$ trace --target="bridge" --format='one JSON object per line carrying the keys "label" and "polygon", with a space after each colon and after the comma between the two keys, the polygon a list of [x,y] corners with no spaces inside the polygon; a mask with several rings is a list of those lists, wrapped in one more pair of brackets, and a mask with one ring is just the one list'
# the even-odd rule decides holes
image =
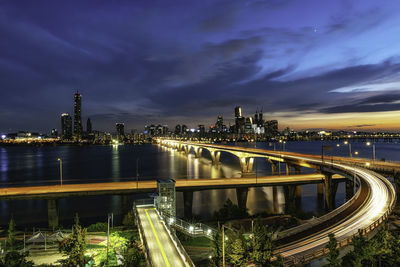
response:
{"label": "bridge", "polygon": [[313,260],[324,256],[328,252],[325,248],[328,238],[328,234],[333,233],[337,239],[340,247],[349,245],[353,236],[357,235],[360,229],[364,235],[371,235],[387,218],[394,207],[396,199],[396,193],[390,182],[383,176],[366,168],[377,170],[381,168],[394,171],[400,169],[400,165],[395,163],[372,162],[364,159],[350,159],[342,157],[330,157],[324,160],[321,156],[259,149],[238,147],[163,139],[157,140],[162,145],[190,154],[192,150],[197,158],[202,156],[202,150],[208,150],[210,154],[213,164],[219,164],[221,153],[229,153],[235,155],[239,160],[244,177],[252,172],[255,157],[265,158],[272,166],[273,174],[278,163],[285,163],[289,173],[292,166],[299,172],[299,167],[314,168],[325,176],[323,185],[327,206],[331,204],[334,190],[332,174],[341,174],[351,182],[357,185],[358,191],[350,200],[340,207],[319,218],[288,231],[281,238],[286,238],[277,252],[283,256],[286,264],[292,265],[309,262]]}

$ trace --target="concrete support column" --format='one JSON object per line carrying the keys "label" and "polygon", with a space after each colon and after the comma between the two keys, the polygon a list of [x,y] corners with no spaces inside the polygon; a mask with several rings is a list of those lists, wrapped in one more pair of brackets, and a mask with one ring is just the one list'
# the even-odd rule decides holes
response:
{"label": "concrete support column", "polygon": [[54,228],[58,227],[59,223],[58,214],[58,199],[49,199],[47,200],[48,212],[48,224],[50,228]]}
{"label": "concrete support column", "polygon": [[240,162],[242,170],[242,173],[251,173],[253,169],[254,159],[255,158],[247,157],[242,157],[241,159],[240,157]]}
{"label": "concrete support column", "polygon": [[191,146],[186,146],[188,145],[184,146],[184,150],[186,155],[187,155],[191,152],[190,151]]}
{"label": "concrete support column", "polygon": [[273,186],[272,190],[273,194],[273,203],[274,213],[279,213],[279,208],[278,197],[278,193],[277,186]]}
{"label": "concrete support column", "polygon": [[[301,204],[301,202],[302,190],[300,185],[297,185],[295,191],[295,199],[296,205],[298,208]],[[300,175],[301,173],[301,166],[295,165],[294,164],[295,173],[296,175]]]}
{"label": "concrete support column", "polygon": [[295,211],[294,200],[295,194],[295,190],[296,186],[290,185],[286,185],[285,187],[284,185],[285,203],[285,213],[290,214],[294,212]]}
{"label": "concrete support column", "polygon": [[214,165],[218,165],[220,162],[220,152],[218,151],[211,151],[210,154],[211,152],[212,164]]}
{"label": "concrete support column", "polygon": [[272,176],[273,175],[278,175],[278,163],[271,160],[267,160],[271,165]]}
{"label": "concrete support column", "polygon": [[124,216],[131,210],[130,195],[129,195],[123,194],[125,195],[121,195],[121,208],[122,216]]}
{"label": "concrete support column", "polygon": [[201,158],[202,154],[202,148],[195,148],[197,147],[194,148],[195,154],[196,159],[197,158]]}
{"label": "concrete support column", "polygon": [[286,163],[286,174],[288,175],[292,174],[291,166],[292,167],[289,163]]}
{"label": "concrete support column", "polygon": [[318,201],[317,205],[319,210],[322,210],[324,207],[324,184],[322,183],[318,184],[317,185],[317,203]]}
{"label": "concrete support column", "polygon": [[247,208],[247,204],[248,188],[246,187],[241,187],[236,189],[237,198],[238,206],[241,210],[242,209],[246,210]]}
{"label": "concrete support column", "polygon": [[333,183],[332,180],[332,174],[326,172],[324,180],[325,194],[325,206],[327,210],[331,210],[334,209],[335,205],[335,198],[337,187],[337,183]]}
{"label": "concrete support column", "polygon": [[192,218],[193,216],[192,212],[193,198],[193,191],[183,191],[184,210],[184,216],[187,218]]}

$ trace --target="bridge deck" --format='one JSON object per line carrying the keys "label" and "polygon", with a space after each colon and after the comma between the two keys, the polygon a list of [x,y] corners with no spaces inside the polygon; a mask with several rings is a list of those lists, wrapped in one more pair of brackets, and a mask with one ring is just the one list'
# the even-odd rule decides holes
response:
{"label": "bridge deck", "polygon": [[[0,188],[0,200],[21,199],[55,197],[80,196],[89,195],[120,194],[132,193],[139,192],[153,192],[157,187],[157,181],[140,181],[138,182],[132,181],[130,182],[119,182],[97,183],[75,184],[54,185],[42,186],[20,187]],[[301,175],[292,175],[272,176],[240,178],[226,178],[204,179],[176,179],[176,190],[201,190],[214,189],[233,188],[249,186],[269,186],[276,185],[299,184],[318,183],[323,181],[324,177],[322,174],[305,174]],[[339,175],[335,175],[333,179],[344,179]]]}
{"label": "bridge deck", "polygon": [[144,232],[144,237],[148,245],[150,257],[154,267],[184,267],[185,265],[177,250],[166,229],[154,208],[147,208],[143,207],[137,209],[141,224],[143,228]]}

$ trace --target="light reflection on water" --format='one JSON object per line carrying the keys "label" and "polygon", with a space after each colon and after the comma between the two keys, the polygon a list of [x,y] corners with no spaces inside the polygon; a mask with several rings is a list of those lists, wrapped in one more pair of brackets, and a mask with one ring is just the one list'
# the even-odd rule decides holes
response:
{"label": "light reflection on water", "polygon": [[[240,167],[238,159],[231,155],[221,152],[221,165],[213,165],[208,151],[203,150],[203,158],[197,158],[191,153],[188,158],[185,153],[154,145],[127,145],[125,146],[89,146],[79,147],[75,146],[35,147],[0,147],[0,174],[2,183],[44,183],[49,180],[59,183],[59,164],[56,159],[60,156],[63,160],[64,177],[67,183],[87,182],[90,180],[103,182],[117,180],[136,179],[136,159],[139,159],[139,180],[148,180],[172,178],[176,179],[189,177],[189,179],[241,177]],[[78,197],[59,200],[60,221],[72,221],[74,213],[78,212],[84,221],[93,222],[106,218],[107,213],[113,212],[117,217],[120,213],[121,201],[121,196],[100,196],[95,197]],[[12,213],[18,224],[47,224],[47,202],[43,200],[25,200],[21,201],[1,201],[0,220],[1,225],[7,224]],[[247,206],[250,214],[263,212],[274,213],[283,213],[285,209],[285,199],[282,187],[265,187],[263,188],[250,188],[248,193]],[[193,214],[209,219],[215,211],[221,208],[228,198],[237,204],[236,189],[225,189],[223,190],[209,190],[194,192],[193,197]],[[317,212],[317,206],[316,185],[304,185],[302,189],[302,202],[299,208],[305,211]],[[255,165],[257,175],[264,176],[271,174],[271,165],[264,159],[258,158]],[[177,194],[177,215],[183,215],[183,200],[182,193]],[[344,187],[339,184],[337,203],[343,202],[344,196]],[[320,151],[320,144],[316,144],[316,151]],[[302,143],[309,149],[310,143]],[[142,195],[133,197],[143,198],[148,195]],[[284,163],[281,170],[285,169]],[[2,187],[10,185],[2,184]]]}

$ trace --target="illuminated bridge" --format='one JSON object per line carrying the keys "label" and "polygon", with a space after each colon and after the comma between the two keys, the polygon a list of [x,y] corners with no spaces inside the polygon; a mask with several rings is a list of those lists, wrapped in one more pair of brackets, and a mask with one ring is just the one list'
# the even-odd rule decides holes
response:
{"label": "illuminated bridge", "polygon": [[[400,164],[390,163],[373,162],[363,159],[351,159],[340,157],[329,157],[329,161],[324,161],[320,156],[268,150],[201,143],[179,141],[175,140],[159,139],[159,144],[189,153],[193,151],[196,157],[202,157],[202,150],[209,150],[213,164],[218,164],[222,153],[229,153],[238,157],[244,177],[252,171],[255,157],[265,158],[272,166],[274,172],[278,163],[285,163],[288,173],[293,167],[298,174],[301,167],[314,168],[324,176],[323,188],[326,204],[331,207],[334,199],[335,186],[332,178],[334,174],[342,175],[351,182],[355,184],[358,189],[354,196],[343,205],[321,217],[310,220],[304,224],[281,233],[277,243],[282,244],[276,252],[283,256],[286,264],[291,265],[306,263],[324,256],[329,252],[324,248],[328,240],[328,234],[333,233],[337,239],[340,247],[349,245],[353,236],[360,230],[366,235],[373,235],[375,229],[385,221],[394,207],[396,199],[396,193],[390,182],[383,176],[366,168],[377,170],[384,167],[386,171],[395,171],[400,168]],[[292,191],[299,191],[298,186],[290,186]]]}

